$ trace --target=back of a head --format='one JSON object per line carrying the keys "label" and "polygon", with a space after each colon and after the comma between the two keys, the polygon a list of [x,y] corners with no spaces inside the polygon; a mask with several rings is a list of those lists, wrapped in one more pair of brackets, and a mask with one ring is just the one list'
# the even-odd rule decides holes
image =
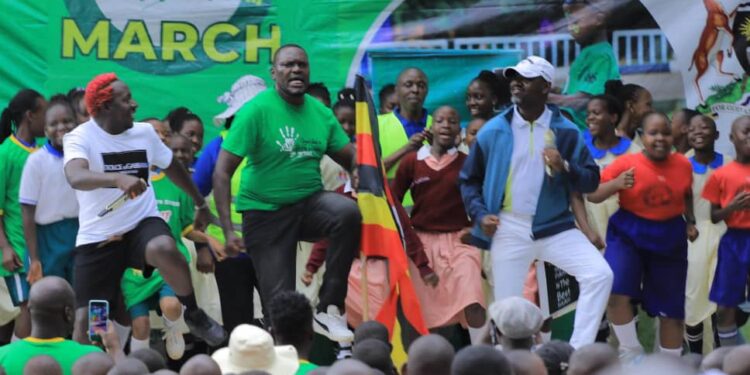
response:
{"label": "back of a head", "polygon": [[636,375],[646,374],[665,375],[693,375],[699,373],[686,364],[678,357],[666,354],[657,353],[646,357],[640,364],[630,367],[623,368],[620,370],[605,370],[604,374],[613,374]]}
{"label": "back of a head", "polygon": [[29,360],[24,367],[23,371],[23,375],[38,375],[42,374],[47,375],[63,375],[63,371],[60,365],[53,357],[46,355],[40,355],[42,356],[37,356]]}
{"label": "back of a head", "polygon": [[204,354],[200,354],[191,358],[186,362],[184,364],[180,370],[179,375],[221,375],[222,373],[220,368],[216,362],[209,356]]}
{"label": "back of a head", "polygon": [[149,373],[148,369],[144,363],[139,360],[132,358],[126,358],[119,362],[111,369],[109,371],[106,375],[141,375]]}
{"label": "back of a head", "polygon": [[284,291],[274,296],[270,301],[267,307],[273,335],[277,345],[294,345],[299,352],[301,348],[297,347],[305,343],[312,340],[313,311],[309,301],[303,294],[293,291]]}
{"label": "back of a head", "polygon": [[418,337],[409,347],[407,368],[410,375],[450,375],[451,367],[455,355],[455,351],[453,347],[444,337],[434,334]]}
{"label": "back of a head", "polygon": [[618,364],[619,360],[618,353],[609,345],[602,343],[594,343],[582,347],[574,352],[570,357],[569,364],[568,375],[592,375],[604,369]]}
{"label": "back of a head", "polygon": [[390,346],[377,339],[366,339],[356,344],[353,348],[352,357],[364,363],[370,367],[381,371],[385,374],[394,374],[394,368],[390,354],[391,350]]}
{"label": "back of a head", "polygon": [[131,353],[130,353],[129,357],[134,358],[141,361],[146,365],[150,372],[154,372],[163,369],[167,368],[166,362],[163,356],[158,352],[152,349],[144,348]]}
{"label": "back of a head", "polygon": [[510,364],[505,355],[491,346],[484,345],[466,347],[459,351],[455,357],[451,367],[451,375],[511,375],[513,372]]}
{"label": "back of a head", "polygon": [[701,354],[695,353],[688,353],[684,355],[681,358],[685,364],[696,370],[700,370],[701,364],[703,357]]}
{"label": "back of a head", "polygon": [[731,352],[734,347],[720,347],[706,355],[701,364],[700,370],[705,371],[713,369],[719,370],[723,370],[723,363],[725,358],[729,352]]}
{"label": "back of a head", "polygon": [[110,356],[102,352],[94,352],[86,355],[78,359],[75,363],[72,369],[72,375],[105,375],[115,364]]}
{"label": "back of a head", "polygon": [[330,367],[326,373],[328,375],[373,375],[373,370],[361,361],[354,359],[344,359],[336,362]]}
{"label": "back of a head", "polygon": [[508,352],[504,352],[511,364],[514,375],[546,375],[547,371],[544,363],[539,356],[526,350],[513,350]]}
{"label": "back of a head", "polygon": [[554,340],[544,344],[535,351],[535,352],[543,361],[549,375],[560,375],[565,374],[569,366],[569,361],[574,349],[569,343],[557,340]]}
{"label": "back of a head", "polygon": [[388,330],[386,326],[379,322],[374,320],[369,320],[371,321],[366,321],[361,324],[355,329],[354,336],[354,345],[361,341],[368,339],[376,339],[381,341],[390,345],[389,340],[389,335]]}
{"label": "back of a head", "polygon": [[29,292],[29,308],[33,317],[38,312],[56,311],[66,307],[73,307],[74,303],[75,295],[71,286],[65,279],[55,276],[47,276],[34,283]]}
{"label": "back of a head", "polygon": [[722,371],[729,375],[741,375],[750,374],[750,345],[741,345],[732,349],[724,358]]}

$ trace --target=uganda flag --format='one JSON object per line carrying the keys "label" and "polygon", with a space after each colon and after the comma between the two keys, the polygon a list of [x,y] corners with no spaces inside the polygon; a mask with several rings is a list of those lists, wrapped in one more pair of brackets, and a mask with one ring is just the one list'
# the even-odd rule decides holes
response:
{"label": "uganda flag", "polygon": [[371,95],[367,89],[363,77],[357,75],[355,84],[356,108],[356,136],[359,183],[357,189],[358,204],[362,217],[361,251],[366,256],[374,256],[386,258],[388,262],[390,286],[390,292],[375,320],[385,324],[391,334],[396,320],[399,299],[406,319],[420,335],[428,333],[424,322],[419,303],[408,273],[408,262],[402,237],[402,230],[394,205],[394,199],[386,182],[386,176],[382,162],[378,134],[378,124]]}

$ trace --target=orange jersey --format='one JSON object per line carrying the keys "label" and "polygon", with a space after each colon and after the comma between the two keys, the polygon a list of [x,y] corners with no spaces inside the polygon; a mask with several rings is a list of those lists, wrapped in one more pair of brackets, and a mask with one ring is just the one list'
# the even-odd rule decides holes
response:
{"label": "orange jersey", "polygon": [[619,199],[620,207],[642,218],[659,221],[669,219],[684,214],[686,205],[685,198],[692,188],[692,167],[688,159],[680,154],[672,153],[664,161],[656,162],[649,159],[642,153],[622,155],[602,171],[601,178],[601,184],[617,178],[620,174],[634,167],[634,186],[628,189],[619,190]]}
{"label": "orange jersey", "polygon": [[[723,208],[727,206],[734,198],[738,194],[743,191],[750,192],[750,165],[745,165],[734,161],[718,169],[710,176],[703,189],[702,196],[714,205],[719,205]],[[730,214],[725,221],[728,227],[739,229],[750,229],[750,210],[740,210]]]}

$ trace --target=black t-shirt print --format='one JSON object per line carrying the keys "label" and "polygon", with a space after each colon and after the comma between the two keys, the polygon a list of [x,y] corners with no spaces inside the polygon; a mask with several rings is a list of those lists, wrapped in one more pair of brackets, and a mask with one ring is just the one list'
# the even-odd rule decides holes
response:
{"label": "black t-shirt print", "polygon": [[146,150],[133,150],[129,151],[108,153],[102,153],[103,164],[105,173],[121,173],[131,175],[143,179],[144,181],[148,181],[149,173],[149,165]]}

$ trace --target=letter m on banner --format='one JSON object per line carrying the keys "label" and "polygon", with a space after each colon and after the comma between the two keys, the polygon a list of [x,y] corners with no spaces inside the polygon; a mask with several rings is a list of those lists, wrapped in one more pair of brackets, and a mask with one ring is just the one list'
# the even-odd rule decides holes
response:
{"label": "letter m on banner", "polygon": [[408,273],[408,262],[404,248],[401,225],[394,207],[394,199],[389,188],[381,158],[378,124],[373,101],[362,76],[357,76],[355,85],[356,99],[356,134],[359,181],[357,191],[358,203],[362,216],[361,252],[366,256],[374,256],[387,258],[389,267],[390,293],[376,318],[392,332],[396,319],[399,300],[407,321],[421,334],[428,334],[414,288]]}

